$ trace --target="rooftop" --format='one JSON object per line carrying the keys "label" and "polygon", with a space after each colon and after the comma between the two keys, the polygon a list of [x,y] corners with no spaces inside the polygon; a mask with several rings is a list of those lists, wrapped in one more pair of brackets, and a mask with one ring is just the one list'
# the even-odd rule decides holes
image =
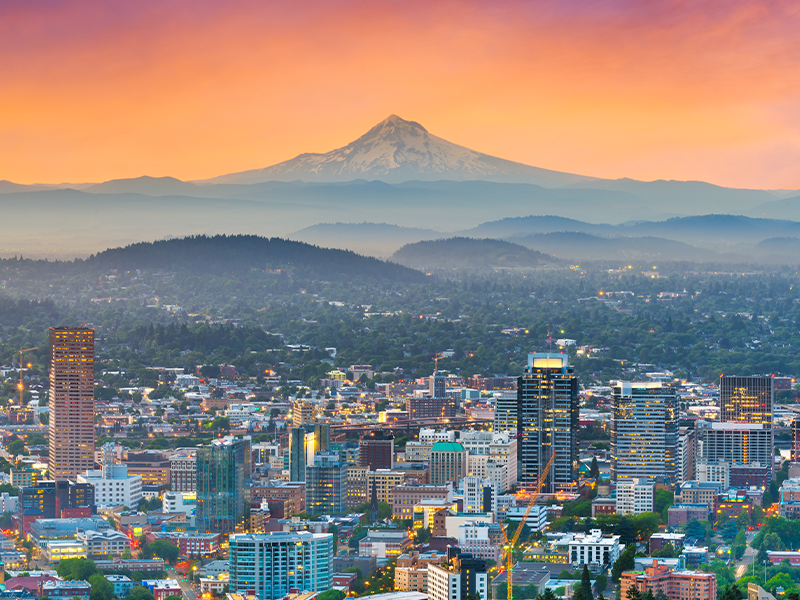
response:
{"label": "rooftop", "polygon": [[464,451],[464,447],[460,443],[454,442],[436,442],[432,447],[431,451],[436,451],[459,452]]}

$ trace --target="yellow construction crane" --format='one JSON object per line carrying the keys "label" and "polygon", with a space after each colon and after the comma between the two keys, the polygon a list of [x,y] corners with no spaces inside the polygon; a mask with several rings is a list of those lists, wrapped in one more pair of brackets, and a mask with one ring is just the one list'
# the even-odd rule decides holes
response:
{"label": "yellow construction crane", "polygon": [[434,364],[435,365],[434,372],[434,376],[438,371],[438,361],[448,357],[440,353],[437,353],[433,358]]}
{"label": "yellow construction crane", "polygon": [[501,559],[501,564],[506,560],[507,584],[507,600],[513,600],[513,580],[512,576],[514,557],[513,558],[514,550],[531,510],[535,503],[541,490],[554,461],[555,455],[555,451],[548,461],[544,469],[540,475],[535,489],[531,495],[530,501],[522,519],[517,528],[511,541],[509,541],[506,532],[507,527],[501,526],[501,530],[505,543],[503,547],[504,555]]}
{"label": "yellow construction crane", "polygon": [[[38,349],[38,347],[32,347],[34,348],[21,349],[19,352],[19,381],[18,386],[20,398],[20,407],[24,406],[23,405],[23,394],[24,390],[23,377],[23,353],[34,350]],[[28,369],[33,365],[28,362]]]}

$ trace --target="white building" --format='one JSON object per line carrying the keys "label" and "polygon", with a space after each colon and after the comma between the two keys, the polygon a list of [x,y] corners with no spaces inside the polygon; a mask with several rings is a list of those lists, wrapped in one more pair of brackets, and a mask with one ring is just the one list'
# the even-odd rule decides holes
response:
{"label": "white building", "polygon": [[85,474],[77,476],[77,482],[82,483],[88,483],[94,486],[95,494],[95,503],[97,507],[110,506],[126,506],[130,508],[136,508],[142,499],[142,475],[128,475],[127,465],[118,465],[113,463],[113,456],[114,444],[107,443],[102,446],[102,469],[88,470]]}
{"label": "white building", "polygon": [[[468,597],[468,591],[462,589],[462,574],[457,562],[452,566],[445,563],[440,565],[428,564],[428,581],[427,586],[428,600],[462,600]],[[475,572],[475,593],[479,595],[480,600],[488,600],[488,577],[486,572]]]}
{"label": "white building", "polygon": [[702,459],[697,462],[697,481],[718,482],[722,483],[725,490],[729,489],[730,485],[730,481],[731,463],[723,461],[709,461]]}
{"label": "white building", "polygon": [[[487,456],[487,468],[488,461],[507,467],[507,487],[499,491],[502,492],[517,483],[517,463],[518,459],[517,442],[515,437],[506,432],[462,431],[459,437],[459,441],[471,456]],[[488,478],[488,471],[479,474],[476,472],[471,474]]]}
{"label": "white building", "polygon": [[[462,478],[463,502],[463,511],[466,513],[482,513],[488,511],[493,513],[497,513],[497,487],[495,483],[488,479],[482,477],[470,476]],[[489,507],[484,511],[484,499],[487,494],[488,498]]]}
{"label": "white building", "polygon": [[418,439],[420,443],[432,444],[436,442],[456,442],[456,432],[447,430],[437,430],[430,428],[420,428]]}
{"label": "white building", "polygon": [[616,491],[616,512],[619,514],[639,514],[643,512],[652,512],[654,508],[654,499],[655,485],[645,478],[618,479]]}
{"label": "white building", "polygon": [[114,557],[119,557],[126,551],[130,549],[130,541],[128,537],[121,532],[109,529],[110,530],[100,531],[92,530],[78,531],[76,535],[76,540],[84,545],[89,558],[93,558],[100,557],[105,558],[110,555]]}
{"label": "white building", "polygon": [[566,545],[568,549],[568,561],[576,567],[585,564],[592,572],[599,573],[606,567],[610,568],[619,557],[620,552],[619,535],[604,535],[601,530],[596,529],[587,534],[574,533],[566,535],[556,544],[561,546]]}
{"label": "white building", "polygon": [[500,550],[497,545],[491,543],[489,532],[492,524],[468,521],[459,526],[458,540],[460,549],[464,552],[469,553],[476,557],[498,562],[500,558]]}
{"label": "white building", "polygon": [[[533,506],[530,511],[525,524],[533,531],[542,531],[548,526],[548,514],[545,506]],[[509,507],[506,511],[503,520],[508,519],[515,521],[521,521],[527,509],[527,504],[520,503],[519,505]],[[499,518],[495,522],[501,522]]]}
{"label": "white building", "polygon": [[196,513],[196,492],[178,492],[170,491],[164,493],[162,501],[162,508],[165,513],[184,513],[189,517],[194,517]]}

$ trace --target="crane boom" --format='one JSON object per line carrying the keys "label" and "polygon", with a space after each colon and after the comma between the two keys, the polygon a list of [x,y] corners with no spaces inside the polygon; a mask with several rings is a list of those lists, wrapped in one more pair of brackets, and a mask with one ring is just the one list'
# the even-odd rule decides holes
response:
{"label": "crane boom", "polygon": [[501,531],[506,543],[504,548],[505,552],[504,558],[507,562],[507,600],[513,600],[513,550],[518,541],[524,526],[536,501],[554,461],[556,453],[554,451],[540,475],[537,484],[521,521],[517,528],[511,541],[508,539],[505,528],[501,526]]}

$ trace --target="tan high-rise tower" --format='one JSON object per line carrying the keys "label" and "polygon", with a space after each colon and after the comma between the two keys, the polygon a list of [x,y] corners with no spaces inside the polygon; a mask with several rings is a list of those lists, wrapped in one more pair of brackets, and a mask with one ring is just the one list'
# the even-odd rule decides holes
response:
{"label": "tan high-rise tower", "polygon": [[94,445],[95,441],[94,418],[95,413],[94,392],[94,330],[86,327],[57,327],[49,329],[50,354],[49,377],[49,469],[52,480],[75,478],[78,474],[94,468]]}

